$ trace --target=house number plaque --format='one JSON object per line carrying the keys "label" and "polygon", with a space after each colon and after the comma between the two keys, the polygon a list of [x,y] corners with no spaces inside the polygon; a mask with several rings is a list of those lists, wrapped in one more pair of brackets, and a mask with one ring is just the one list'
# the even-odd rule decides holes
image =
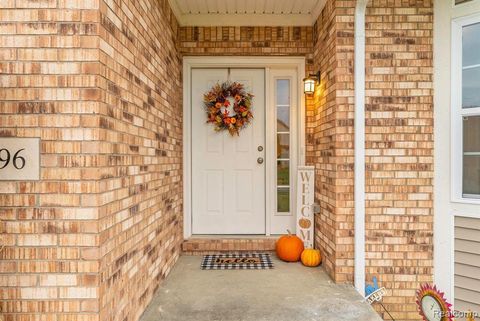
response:
{"label": "house number plaque", "polygon": [[0,138],[0,180],[39,180],[40,176],[40,138],[4,138]]}

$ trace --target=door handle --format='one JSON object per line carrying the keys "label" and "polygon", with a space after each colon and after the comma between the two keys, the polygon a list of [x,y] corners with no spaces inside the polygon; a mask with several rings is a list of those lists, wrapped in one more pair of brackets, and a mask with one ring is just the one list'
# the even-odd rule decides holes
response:
{"label": "door handle", "polygon": [[264,161],[265,160],[261,157],[259,157],[258,159],[257,157],[257,162],[258,164],[262,164]]}

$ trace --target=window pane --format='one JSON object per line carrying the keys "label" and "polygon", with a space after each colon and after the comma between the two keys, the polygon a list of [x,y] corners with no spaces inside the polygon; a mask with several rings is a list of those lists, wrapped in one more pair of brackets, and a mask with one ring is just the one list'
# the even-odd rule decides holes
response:
{"label": "window pane", "polygon": [[475,67],[477,68],[465,69],[463,70],[462,85],[462,107],[467,108],[480,107],[480,67]]}
{"label": "window pane", "polygon": [[277,158],[282,160],[277,160],[277,185],[282,187],[277,187],[277,212],[282,213],[290,213],[290,160],[289,162],[290,154],[290,90],[290,80],[286,79],[278,79],[276,82],[276,100],[277,128]]}
{"label": "window pane", "polygon": [[288,107],[277,107],[277,132],[287,132],[289,131],[290,121],[290,108]]}
{"label": "window pane", "polygon": [[286,158],[290,158],[289,149],[289,143],[290,135],[288,134],[277,134],[277,158],[281,158],[285,159]]}
{"label": "window pane", "polygon": [[289,185],[289,161],[277,161],[277,185]]}
{"label": "window pane", "polygon": [[289,188],[278,188],[277,197],[277,212],[289,212],[290,210],[290,192]]}
{"label": "window pane", "polygon": [[480,23],[464,26],[463,29],[463,67],[466,67],[480,64]]}
{"label": "window pane", "polygon": [[476,195],[480,198],[480,156],[464,156],[463,181],[463,191],[464,197],[470,197]]}
{"label": "window pane", "polygon": [[463,151],[466,153],[471,153],[473,152],[480,153],[480,116],[471,116],[469,117],[464,117],[463,124]]}
{"label": "window pane", "polygon": [[277,85],[276,87],[277,97],[277,105],[289,105],[290,103],[290,81],[287,79],[280,79],[276,81]]}

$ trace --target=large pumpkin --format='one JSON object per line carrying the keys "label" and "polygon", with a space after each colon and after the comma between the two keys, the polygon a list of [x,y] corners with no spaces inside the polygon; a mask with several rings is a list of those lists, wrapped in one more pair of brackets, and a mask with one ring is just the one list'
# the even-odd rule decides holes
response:
{"label": "large pumpkin", "polygon": [[289,262],[296,262],[300,260],[300,256],[304,249],[304,245],[302,240],[295,235],[292,235],[289,230],[287,235],[282,236],[277,242],[276,245],[276,251],[277,255],[281,260]]}
{"label": "large pumpkin", "polygon": [[302,264],[309,267],[314,267],[318,266],[321,262],[321,255],[319,250],[311,249],[306,249],[302,252],[301,257]]}

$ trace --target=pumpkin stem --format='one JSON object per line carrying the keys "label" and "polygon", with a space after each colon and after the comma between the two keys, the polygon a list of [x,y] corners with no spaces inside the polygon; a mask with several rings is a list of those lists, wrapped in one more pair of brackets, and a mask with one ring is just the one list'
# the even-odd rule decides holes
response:
{"label": "pumpkin stem", "polygon": [[292,235],[290,230],[288,229],[287,228],[288,235],[291,236]]}

